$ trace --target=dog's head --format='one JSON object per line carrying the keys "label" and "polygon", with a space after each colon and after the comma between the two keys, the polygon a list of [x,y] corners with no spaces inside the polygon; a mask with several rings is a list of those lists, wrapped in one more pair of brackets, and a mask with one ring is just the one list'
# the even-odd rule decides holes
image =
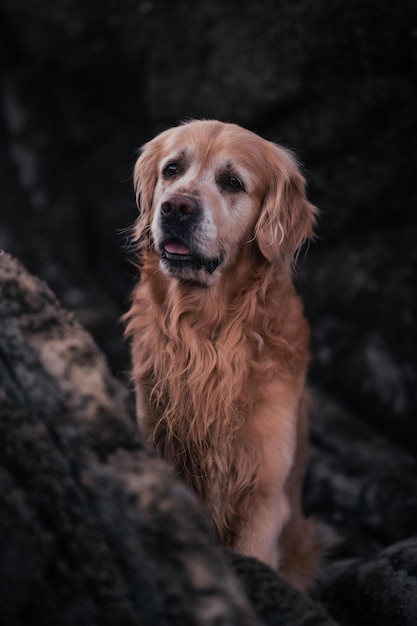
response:
{"label": "dog's head", "polygon": [[155,250],[160,257],[160,267],[165,274],[207,286],[214,284],[225,268],[230,268],[239,256],[239,251],[246,245],[257,246],[264,258],[270,262],[291,258],[304,241],[312,235],[315,209],[307,200],[305,194],[305,182],[291,154],[286,150],[236,125],[212,121],[194,121],[165,131],[144,146],[134,168],[134,183],[140,215],[136,226],[136,237],[146,248]]}

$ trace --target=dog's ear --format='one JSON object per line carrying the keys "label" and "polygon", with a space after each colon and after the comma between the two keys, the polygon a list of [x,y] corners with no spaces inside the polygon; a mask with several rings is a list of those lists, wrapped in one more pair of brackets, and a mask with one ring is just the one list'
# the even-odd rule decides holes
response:
{"label": "dog's ear", "polygon": [[271,262],[284,256],[289,256],[293,257],[305,241],[312,237],[315,220],[316,208],[308,202],[305,192],[305,181],[294,158],[291,153],[275,144],[270,143],[270,152],[267,165],[269,180],[266,193],[255,229],[255,236],[262,254]]}
{"label": "dog's ear", "polygon": [[133,181],[139,215],[135,227],[135,239],[138,241],[142,240],[148,236],[152,219],[152,211],[153,197],[158,175],[158,167],[160,152],[161,140],[159,136],[144,145],[140,150],[139,156],[134,167],[133,177]]}

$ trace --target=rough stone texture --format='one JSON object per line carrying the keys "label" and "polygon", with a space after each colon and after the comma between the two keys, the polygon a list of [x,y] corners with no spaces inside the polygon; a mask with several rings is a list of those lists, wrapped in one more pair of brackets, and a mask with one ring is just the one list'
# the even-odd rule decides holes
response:
{"label": "rough stone texture", "polygon": [[306,276],[303,282],[307,311],[313,330],[313,359],[312,378],[341,397],[352,409],[361,413],[376,428],[415,451],[417,447],[417,336],[416,315],[417,293],[417,249],[416,244],[417,226],[359,235],[346,242],[304,260]]}
{"label": "rough stone texture", "polygon": [[341,561],[354,555],[368,558],[385,546],[416,534],[417,504],[417,492],[415,486],[415,478],[417,471],[417,459],[414,455],[382,434],[377,433],[356,415],[352,414],[322,392],[315,390],[313,394],[311,417],[311,454],[309,470],[305,484],[305,503],[307,510],[312,511],[324,523],[328,561]]}
{"label": "rough stone texture", "polygon": [[[142,445],[127,391],[110,376],[104,357],[73,316],[62,310],[52,293],[40,280],[29,275],[17,261],[4,253],[0,255],[0,435],[2,446],[0,465],[0,597],[2,625],[27,624],[89,624],[210,625],[303,624],[306,617],[324,626],[333,624],[324,611],[254,560],[223,554],[195,498],[175,477],[172,469]],[[248,591],[246,596],[232,569],[241,577]]]}
{"label": "rough stone texture", "polygon": [[335,617],[339,616],[343,624],[354,626],[358,624],[369,626],[376,624],[389,624],[393,626],[415,626],[417,611],[417,538],[404,541],[394,544],[373,558],[365,560],[354,560],[346,564],[341,572],[334,571],[332,580],[326,589],[324,598]]}
{"label": "rough stone texture", "polygon": [[[341,625],[413,623],[415,610],[410,594],[415,580],[417,406],[416,265],[417,77],[417,6],[414,0],[399,3],[359,0],[346,3],[300,0],[251,2],[214,0],[197,7],[184,0],[169,4],[161,0],[112,0],[101,6],[77,0],[53,1],[2,0],[0,8],[0,247],[20,258],[32,273],[43,278],[100,344],[119,383],[117,392],[98,357],[94,393],[110,394],[101,418],[81,430],[88,445],[83,449],[70,419],[65,426],[89,458],[96,438],[102,451],[130,438],[127,418],[117,411],[124,428],[106,417],[124,397],[129,361],[119,319],[127,305],[135,274],[127,259],[128,228],[136,216],[130,178],[137,147],[160,130],[187,117],[215,117],[240,123],[294,149],[305,165],[311,199],[321,210],[316,241],[311,245],[297,275],[313,330],[311,379],[314,389],[311,461],[305,489],[306,508],[322,521],[328,548],[318,595]],[[21,353],[21,366],[34,375],[27,385],[35,400],[17,411],[16,423],[33,422],[54,395],[38,378],[38,351],[45,367],[57,358],[57,343],[44,344],[45,334]],[[70,388],[64,387],[65,401],[78,403]],[[18,597],[12,584],[7,597]],[[108,472],[107,455],[99,460]],[[76,366],[77,380],[87,385]],[[33,562],[45,554],[40,547]],[[68,342],[75,354],[81,347]]]}

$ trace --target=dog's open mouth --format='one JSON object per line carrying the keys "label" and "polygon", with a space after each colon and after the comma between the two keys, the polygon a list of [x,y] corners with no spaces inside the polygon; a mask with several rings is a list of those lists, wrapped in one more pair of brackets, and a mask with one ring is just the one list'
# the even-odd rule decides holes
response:
{"label": "dog's open mouth", "polygon": [[166,242],[163,248],[163,256],[169,260],[178,261],[189,261],[194,260],[195,256],[189,247],[178,241],[175,240]]}
{"label": "dog's open mouth", "polygon": [[211,275],[223,261],[220,257],[210,258],[206,258],[194,252],[191,248],[181,241],[173,239],[165,242],[162,248],[162,260],[169,265],[170,269],[183,273],[184,270],[191,270],[198,271],[202,269]]}

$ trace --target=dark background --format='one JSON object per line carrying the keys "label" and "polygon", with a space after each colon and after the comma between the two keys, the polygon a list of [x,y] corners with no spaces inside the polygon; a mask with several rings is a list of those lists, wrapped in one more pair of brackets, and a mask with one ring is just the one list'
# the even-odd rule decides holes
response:
{"label": "dark background", "polygon": [[344,2],[293,0],[250,2],[214,0],[201,6],[182,0],[177,2],[116,0],[107,2],[2,0],[0,4],[1,44],[0,189],[0,246],[19,257],[31,272],[43,277],[93,334],[108,355],[114,374],[123,376],[129,365],[118,317],[126,310],[134,273],[128,261],[126,229],[137,217],[130,178],[138,146],[161,130],[188,117],[205,117],[237,122],[294,150],[306,169],[310,198],[321,210],[316,242],[311,247],[298,275],[313,329],[313,378],[343,402],[406,444],[417,444],[415,285],[417,193],[417,10],[414,0],[391,3],[374,0]]}
{"label": "dark background", "polygon": [[[321,209],[316,239],[301,262],[297,280],[313,330],[311,382],[321,399],[313,426],[313,452],[310,508],[340,529],[340,505],[345,519],[374,533],[379,548],[416,534],[416,493],[406,487],[407,498],[394,497],[409,479],[394,460],[403,454],[415,459],[417,444],[417,339],[416,335],[417,195],[417,6],[415,1],[264,0],[256,2],[212,0],[206,3],[152,1],[0,0],[0,246],[23,261],[30,271],[46,280],[66,307],[74,311],[105,352],[114,375],[126,382],[130,363],[119,320],[127,305],[136,273],[131,264],[127,230],[136,217],[131,175],[138,147],[162,129],[191,117],[217,118],[238,123],[294,150],[304,165],[310,200]],[[327,493],[316,461],[319,448],[331,475],[333,452],[343,475],[366,475],[368,462],[389,468],[384,475],[377,474],[373,483],[388,500],[379,502],[380,523],[370,516],[356,522],[367,506],[359,496],[351,507]],[[323,443],[324,431],[348,442],[340,455]],[[344,556],[364,554],[369,535],[362,535]],[[380,487],[396,475],[392,488]]]}

